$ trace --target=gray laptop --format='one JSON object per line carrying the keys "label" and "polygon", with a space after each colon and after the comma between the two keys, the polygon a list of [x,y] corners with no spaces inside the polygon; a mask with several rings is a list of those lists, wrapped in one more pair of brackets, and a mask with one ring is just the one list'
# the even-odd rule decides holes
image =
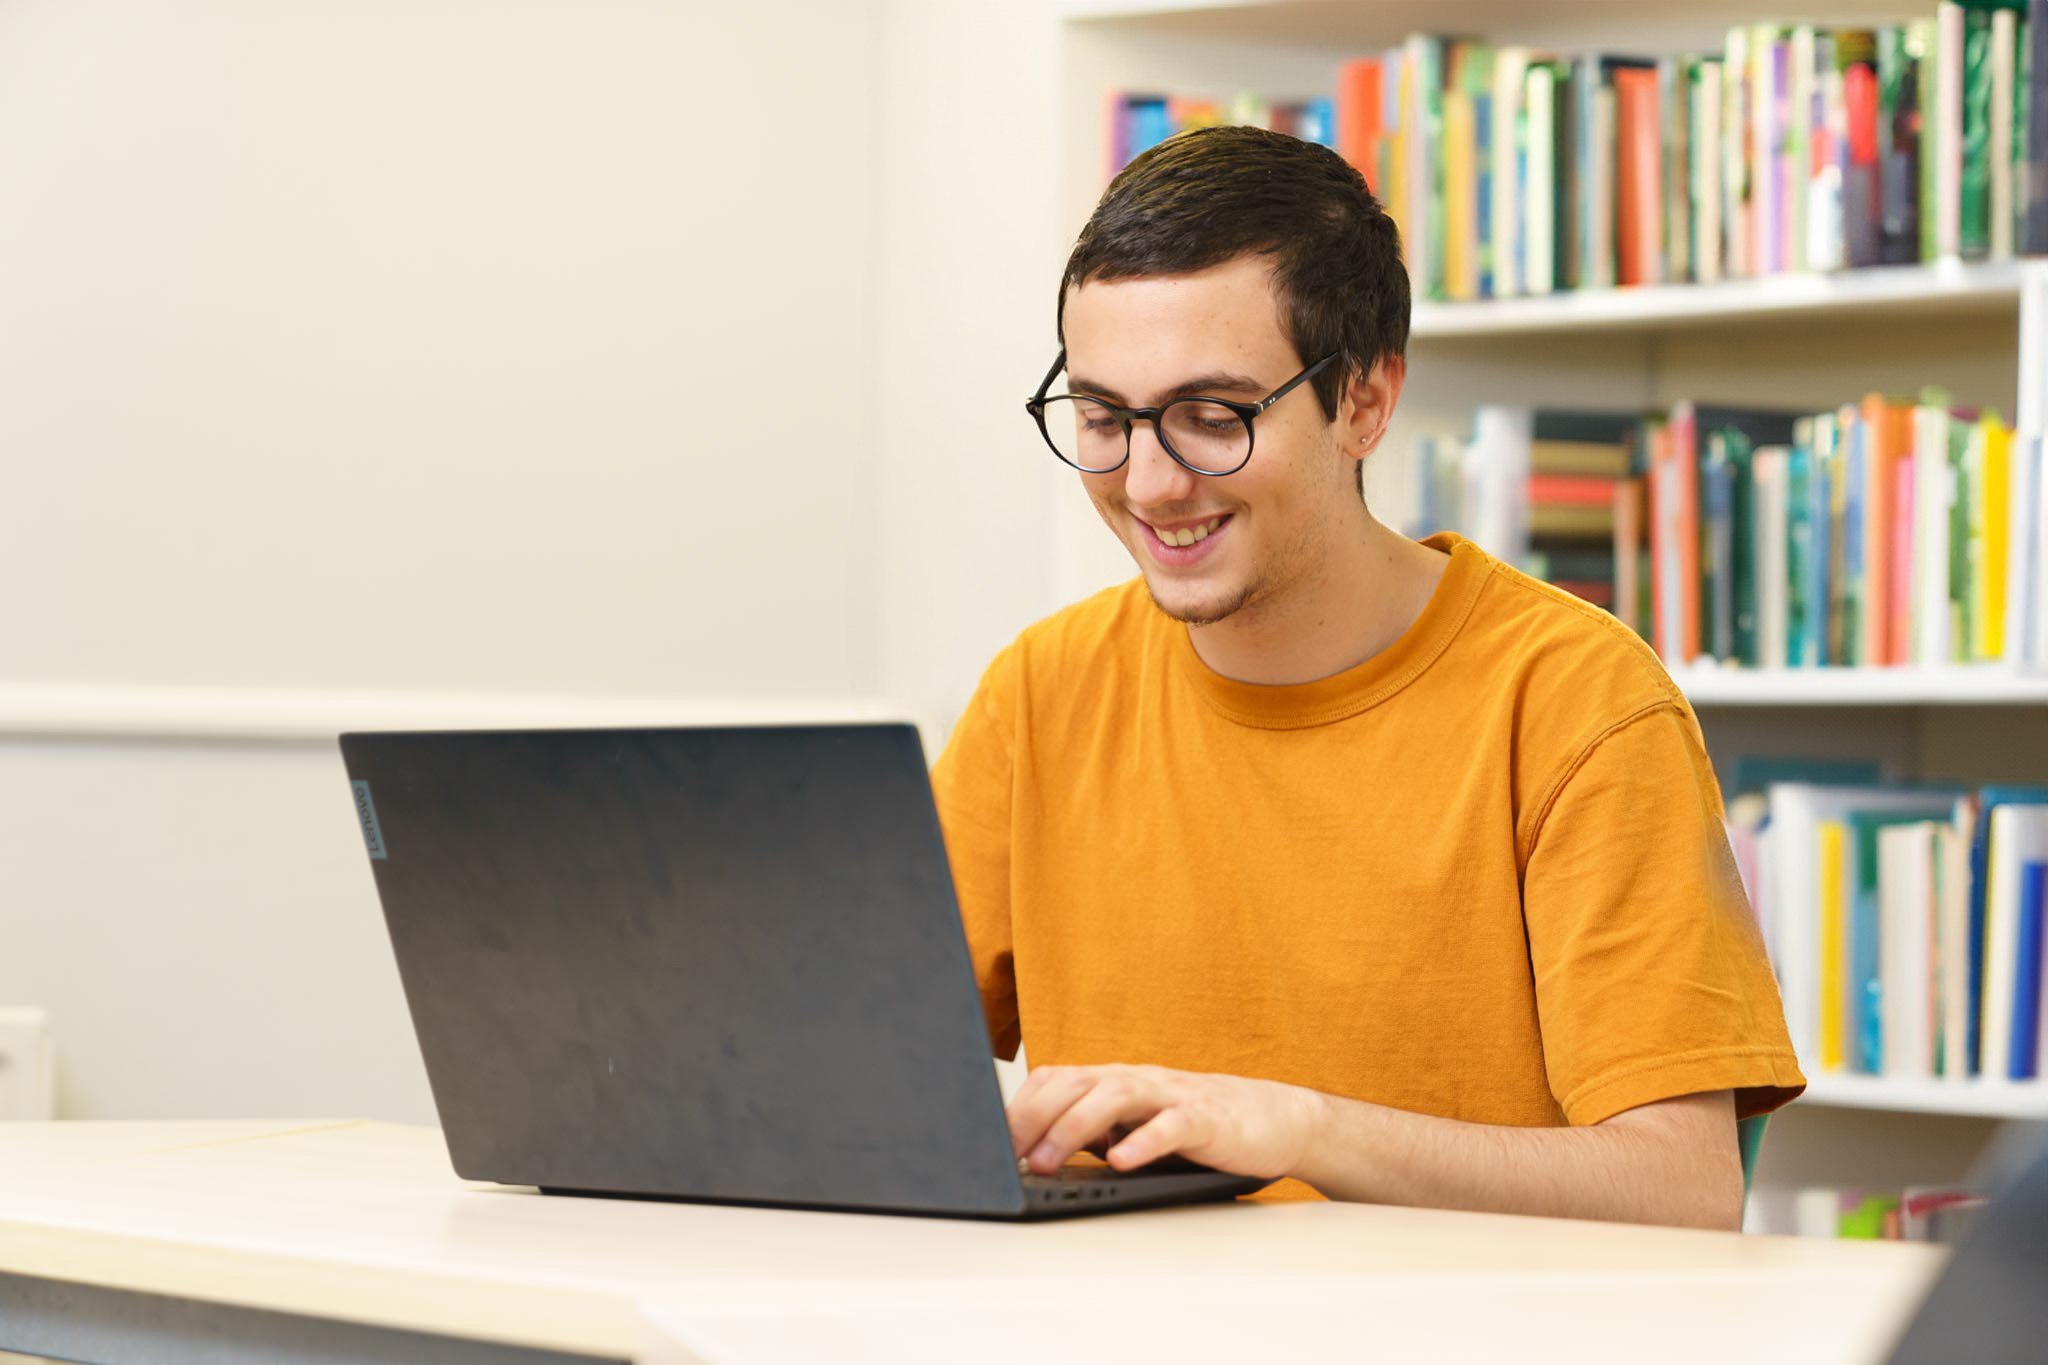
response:
{"label": "gray laptop", "polygon": [[1077,1167],[1046,1178],[1022,1173],[1014,1157],[919,740],[907,724],[808,727],[348,734],[339,740],[395,955],[452,1161],[460,1176],[550,1191],[1009,1219],[1068,1215],[1234,1196],[1266,1183],[1180,1162],[1131,1173]]}

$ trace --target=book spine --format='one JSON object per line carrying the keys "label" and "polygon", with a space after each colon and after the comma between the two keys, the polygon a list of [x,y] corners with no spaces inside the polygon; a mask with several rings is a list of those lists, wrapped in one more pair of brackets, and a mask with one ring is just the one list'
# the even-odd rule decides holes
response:
{"label": "book spine", "polygon": [[1842,73],[1843,103],[1847,146],[1845,178],[1843,188],[1847,264],[1858,267],[1878,264],[1882,259],[1881,238],[1883,219],[1880,184],[1878,79],[1873,61],[1856,60]]}
{"label": "book spine", "polygon": [[1660,181],[1663,191],[1661,214],[1663,249],[1658,258],[1661,280],[1686,283],[1695,278],[1691,255],[1691,200],[1689,192],[1692,128],[1690,71],[1693,64],[1680,59],[1666,59],[1657,65],[1657,86],[1664,132]]}
{"label": "book spine", "polygon": [[1990,252],[1989,211],[1992,139],[1992,16],[1979,8],[1963,13],[1960,37],[1960,70],[1957,177],[1956,182],[1957,251],[1967,259],[1984,259]]}
{"label": "book spine", "polygon": [[1809,270],[1807,245],[1811,173],[1816,126],[1813,116],[1815,30],[1808,24],[1794,27],[1787,42],[1783,45],[1785,68],[1782,84],[1785,95],[1785,128],[1784,266],[1791,271]]}
{"label": "book spine", "polygon": [[1989,163],[1989,178],[1987,187],[1988,253],[1992,259],[2006,259],[2014,255],[2016,215],[2015,191],[2018,103],[2018,45],[2017,14],[2002,8],[1991,15]]}
{"label": "book spine", "polygon": [[1737,25],[1728,31],[1723,64],[1722,162],[1725,268],[1726,276],[1737,279],[1754,273],[1750,245],[1750,77],[1747,29]]}
{"label": "book spine", "polygon": [[2048,254],[2048,92],[2041,87],[2048,82],[2048,0],[2029,0],[2021,46],[2023,51],[2022,80],[2018,83],[2025,114],[2018,152],[2021,160],[2016,193],[2019,222],[2017,250],[2024,255]]}
{"label": "book spine", "polygon": [[1722,188],[1722,92],[1723,66],[1719,60],[1707,59],[1698,63],[1692,92],[1694,137],[1691,146],[1693,209],[1693,237],[1692,260],[1694,277],[1703,282],[1717,281],[1724,275]]}
{"label": "book spine", "polygon": [[1555,70],[1546,64],[1536,63],[1529,68],[1526,86],[1527,110],[1527,195],[1523,234],[1523,287],[1530,295],[1548,295],[1556,286],[1554,263],[1556,240],[1554,230],[1558,188],[1554,155],[1555,123]]}
{"label": "book spine", "polygon": [[1880,29],[1878,55],[1880,94],[1879,123],[1883,218],[1881,238],[1883,264],[1911,263],[1921,258],[1921,224],[1919,208],[1922,145],[1925,140],[1920,113],[1923,73],[1920,58],[1924,43],[1924,30],[1918,25],[1891,25]]}
{"label": "book spine", "polygon": [[1932,113],[1934,152],[1930,174],[1923,173],[1923,236],[1923,253],[1928,260],[1958,256],[1960,249],[1960,193],[1962,138],[1964,9],[1959,0],[1944,0],[1937,6],[1933,46],[1936,98]]}

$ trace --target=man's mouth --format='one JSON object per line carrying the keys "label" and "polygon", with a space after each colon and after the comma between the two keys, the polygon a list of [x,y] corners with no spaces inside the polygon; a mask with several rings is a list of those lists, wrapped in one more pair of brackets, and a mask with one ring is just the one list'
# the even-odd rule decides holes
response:
{"label": "man's mouth", "polygon": [[1222,515],[1197,523],[1186,523],[1171,529],[1144,523],[1163,545],[1176,547],[1187,547],[1199,542],[1218,529],[1229,519],[1229,515]]}

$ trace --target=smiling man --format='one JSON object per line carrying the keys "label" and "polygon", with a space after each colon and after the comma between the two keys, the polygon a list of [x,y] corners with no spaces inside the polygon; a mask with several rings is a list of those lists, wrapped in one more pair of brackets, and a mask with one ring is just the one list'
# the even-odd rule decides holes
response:
{"label": "smiling man", "polygon": [[1718,1227],[1738,1226],[1743,1193],[1734,1119],[1781,1105],[1803,1089],[1761,943],[1727,846],[1717,786],[1692,712],[1654,655],[1615,619],[1444,534],[1417,544],[1376,521],[1361,497],[1362,462],[1380,443],[1404,383],[1409,297],[1396,231],[1357,173],[1330,150],[1258,129],[1219,128],[1184,134],[1142,155],[1116,179],[1081,234],[1060,284],[1060,355],[1028,408],[1047,446],[1068,464],[1141,575],[1029,628],[991,664],[933,774],[990,1035],[999,1056],[1023,1046],[1034,1068],[1008,1111],[1018,1153],[1046,1172],[1088,1147],[1125,1169],[1174,1153],[1226,1170],[1282,1180],[1267,1193]]}

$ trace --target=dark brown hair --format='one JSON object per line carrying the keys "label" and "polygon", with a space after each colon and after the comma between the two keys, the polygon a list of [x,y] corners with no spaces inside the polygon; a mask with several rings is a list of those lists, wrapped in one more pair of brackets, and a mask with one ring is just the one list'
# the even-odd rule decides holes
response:
{"label": "dark brown hair", "polygon": [[1067,287],[1088,282],[1197,272],[1252,253],[1270,257],[1286,330],[1304,366],[1336,350],[1343,359],[1310,380],[1326,418],[1335,420],[1341,393],[1354,376],[1368,375],[1384,355],[1405,356],[1410,324],[1410,289],[1397,229],[1357,171],[1332,149],[1252,126],[1221,126],[1185,131],[1145,151],[1116,176],[1079,235],[1061,280],[1058,317],[1062,326]]}

